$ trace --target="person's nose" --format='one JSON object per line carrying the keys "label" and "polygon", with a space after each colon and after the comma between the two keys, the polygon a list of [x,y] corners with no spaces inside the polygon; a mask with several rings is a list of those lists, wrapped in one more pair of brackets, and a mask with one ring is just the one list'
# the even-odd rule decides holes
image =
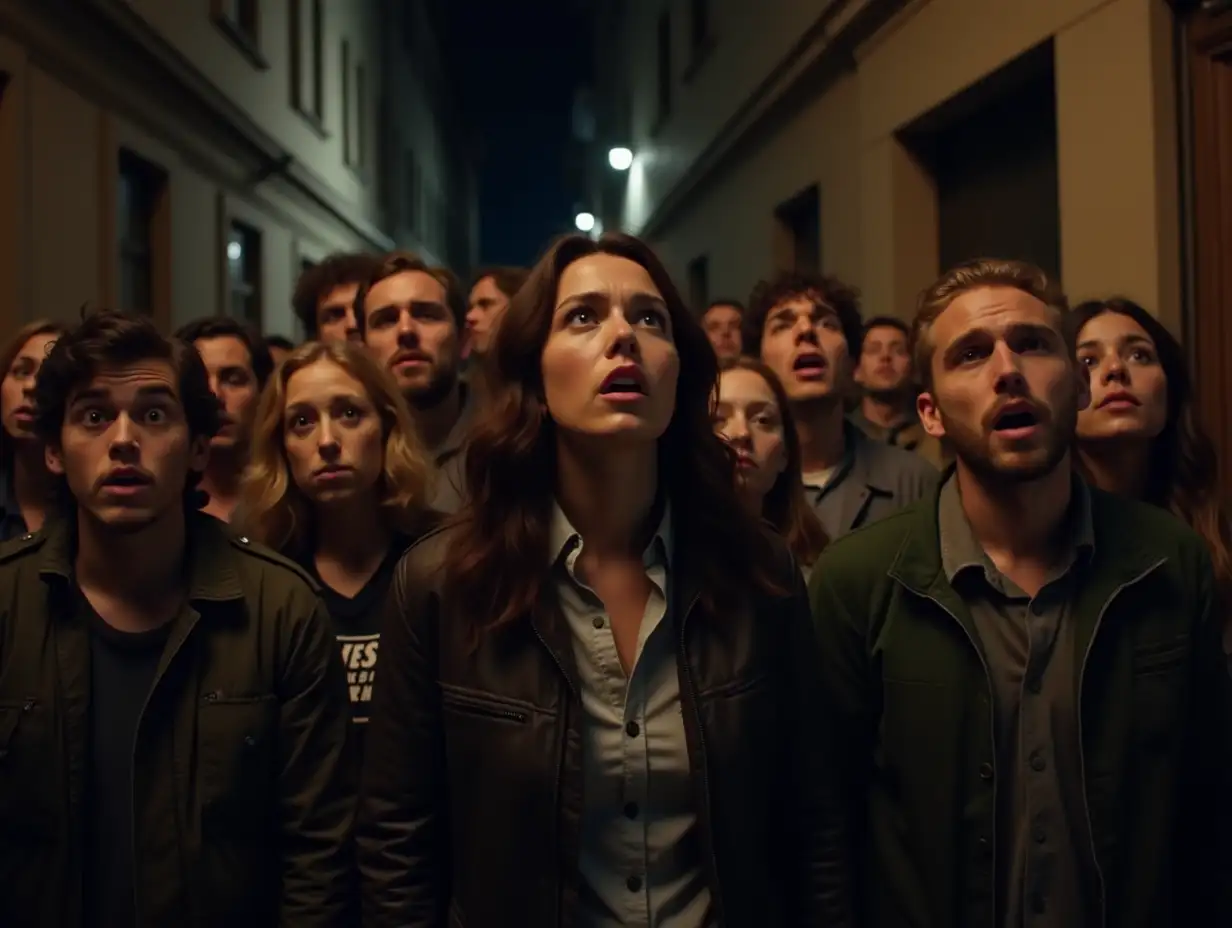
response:
{"label": "person's nose", "polygon": [[640,347],[636,337],[636,332],[626,316],[623,310],[618,308],[612,311],[605,322],[611,341],[608,353],[608,357],[623,355],[636,359],[640,358]]}
{"label": "person's nose", "polygon": [[138,450],[136,428],[130,417],[126,412],[122,412],[117,417],[111,428],[109,451],[109,456],[112,460],[130,462],[136,459]]}
{"label": "person's nose", "polygon": [[1113,355],[1102,365],[1101,380],[1105,385],[1113,383],[1128,384],[1130,379],[1128,368],[1120,357]]}
{"label": "person's nose", "polygon": [[995,372],[995,392],[1002,394],[1008,393],[1016,395],[1027,392],[1027,385],[1020,366],[1019,357],[1005,342],[999,341],[993,349],[990,362]]}
{"label": "person's nose", "polygon": [[418,326],[409,311],[405,311],[400,316],[397,331],[398,346],[405,348],[413,348],[418,347],[420,340]]}

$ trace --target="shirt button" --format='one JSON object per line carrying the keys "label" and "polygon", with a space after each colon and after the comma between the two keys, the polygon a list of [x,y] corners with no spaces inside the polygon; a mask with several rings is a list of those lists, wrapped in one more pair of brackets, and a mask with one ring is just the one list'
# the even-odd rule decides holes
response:
{"label": "shirt button", "polygon": [[603,617],[597,615],[592,621],[593,627],[596,629],[602,629],[605,623]]}
{"label": "shirt button", "polygon": [[640,731],[640,727],[636,721],[629,721],[626,726],[626,732],[629,737],[637,737]]}
{"label": "shirt button", "polygon": [[635,893],[640,891],[642,887],[642,879],[636,875],[627,877],[626,884],[628,890]]}
{"label": "shirt button", "polygon": [[980,765],[979,770],[979,776],[984,780],[991,780],[994,775],[994,767],[989,763],[985,762]]}
{"label": "shirt button", "polygon": [[639,812],[639,808],[636,802],[627,802],[624,807],[624,813],[627,818],[632,819],[636,819]]}
{"label": "shirt button", "polygon": [[1046,760],[1038,753],[1033,753],[1030,761],[1032,769],[1040,773],[1046,769]]}

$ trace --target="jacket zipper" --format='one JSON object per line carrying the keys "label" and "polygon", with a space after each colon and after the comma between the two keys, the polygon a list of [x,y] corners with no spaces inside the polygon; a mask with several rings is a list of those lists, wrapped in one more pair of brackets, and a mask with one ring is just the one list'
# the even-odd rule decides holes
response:
{"label": "jacket zipper", "polygon": [[997,908],[996,876],[997,872],[997,819],[999,784],[996,744],[996,728],[993,704],[991,673],[987,660],[975,638],[954,612],[932,595],[917,593],[947,614],[963,631],[979,659],[984,673],[989,703],[989,728],[990,744],[992,748],[991,764],[993,771],[993,826],[989,838],[992,864],[991,869],[991,890],[990,897],[993,901],[993,913],[990,917],[990,921],[995,921]]}
{"label": "jacket zipper", "polygon": [[[700,714],[698,692],[686,650],[686,628],[688,620],[698,601],[698,596],[694,595],[679,623],[680,659],[684,667],[692,711],[698,735],[698,741],[701,758],[700,771],[703,795],[708,807],[710,796],[704,731]],[[714,834],[713,825],[709,824],[708,854],[714,879],[713,898],[716,925],[724,925],[722,898],[722,890],[714,844]],[[709,817],[709,808],[699,810],[699,817],[703,810],[708,821]]]}
{"label": "jacket zipper", "polygon": [[[532,619],[531,626],[536,636],[559,671],[571,697],[562,708],[563,716],[557,750],[558,754],[556,765],[554,788],[554,814],[555,818],[553,832],[559,837],[561,830],[563,769],[565,761],[564,741],[567,735],[569,721],[570,701],[579,697],[564,666],[537,626]],[[560,923],[561,911],[560,893],[557,893],[555,904],[557,910],[554,923]]]}
{"label": "jacket zipper", "polygon": [[523,723],[529,718],[527,713],[509,709],[504,709],[483,705],[475,701],[465,700],[452,696],[447,701],[452,707],[466,713],[479,716],[510,720]]}
{"label": "jacket zipper", "polygon": [[[137,863],[136,794],[136,746],[140,739],[140,730],[146,713],[154,693],[171,664],[182,648],[188,634],[184,634],[155,676],[143,702],[134,734],[133,743],[131,747],[130,802],[130,835],[134,867]],[[141,908],[139,900],[138,881],[134,879],[132,891],[135,912],[139,922],[141,919]],[[218,692],[209,692],[205,698],[213,702],[218,696]]]}
{"label": "jacket zipper", "polygon": [[1116,587],[1109,596],[1097,616],[1096,621],[1084,653],[1079,673],[1078,692],[1078,734],[1081,788],[1083,807],[1092,857],[1098,882],[1100,910],[1099,919],[1100,928],[1106,928],[1106,892],[1103,872],[1098,859],[1087,791],[1085,753],[1083,727],[1082,696],[1084,690],[1085,674],[1090,654],[1106,613],[1114,601],[1122,592],[1138,583],[1164,563],[1161,559],[1130,579]]}

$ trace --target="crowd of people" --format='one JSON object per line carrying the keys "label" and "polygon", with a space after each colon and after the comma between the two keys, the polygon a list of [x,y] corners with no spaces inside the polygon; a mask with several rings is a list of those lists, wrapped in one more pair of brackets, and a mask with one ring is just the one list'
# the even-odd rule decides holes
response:
{"label": "crowd of people", "polygon": [[530,269],[484,268],[470,283],[409,253],[333,256],[303,273],[293,301],[307,340],[264,339],[228,317],[202,319],[165,334],[148,317],[100,310],[73,324],[30,322],[0,352],[0,926],[711,926],[1149,928],[1232,925],[1232,537],[1180,344],[1145,308],[1119,297],[1070,306],[1054,280],[1025,262],[982,258],[948,270],[922,293],[912,319],[863,315],[858,291],[828,274],[780,273],[758,283],[748,299],[690,308],[650,246],[628,235],[562,237]]}

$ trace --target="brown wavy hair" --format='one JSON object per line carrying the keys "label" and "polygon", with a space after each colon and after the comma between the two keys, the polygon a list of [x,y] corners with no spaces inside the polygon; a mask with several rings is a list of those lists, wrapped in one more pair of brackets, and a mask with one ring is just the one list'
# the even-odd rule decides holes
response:
{"label": "brown wavy hair", "polygon": [[320,360],[330,361],[360,382],[380,417],[384,446],[384,461],[378,489],[381,509],[391,530],[412,533],[426,504],[431,468],[403,397],[388,372],[373,361],[361,347],[345,342],[307,342],[291,353],[273,374],[262,393],[254,419],[248,463],[241,480],[239,510],[244,529],[269,547],[297,556],[310,553],[313,525],[311,504],[293,481],[285,454],[285,416],[287,385],[293,374]]}
{"label": "brown wavy hair", "polygon": [[673,416],[659,443],[660,492],[669,500],[682,543],[679,550],[698,569],[702,603],[709,609],[747,598],[756,589],[783,595],[774,580],[776,543],[771,529],[744,509],[736,493],[734,455],[712,428],[718,364],[708,340],[660,261],[646,244],[626,234],[608,233],[597,240],[574,234],[556,241],[535,266],[503,317],[493,345],[492,370],[499,388],[473,431],[464,466],[468,502],[454,519],[455,530],[445,556],[442,595],[459,617],[473,623],[473,641],[492,629],[526,617],[555,601],[550,576],[549,532],[556,487],[555,425],[544,403],[541,356],[551,328],[559,283],[565,269],[582,258],[601,253],[627,259],[644,268],[665,301],[680,362]]}
{"label": "brown wavy hair", "polygon": [[802,473],[802,455],[798,433],[792,416],[788,397],[781,381],[769,367],[759,360],[742,356],[723,364],[722,370],[745,370],[760,376],[774,394],[781,418],[787,462],[785,467],[765,496],[761,515],[785,540],[789,549],[801,565],[812,566],[830,539],[805,494]]}
{"label": "brown wavy hair", "polygon": [[[71,329],[68,325],[50,320],[43,319],[30,322],[20,328],[0,351],[0,382],[7,377],[17,357],[28,342],[35,337],[43,335],[54,335],[60,338]],[[9,436],[0,434],[0,474],[8,473],[14,454],[14,442]],[[0,425],[0,433],[4,429]]]}
{"label": "brown wavy hair", "polygon": [[[1152,445],[1145,500],[1170,511],[1201,535],[1208,545],[1219,589],[1226,601],[1232,602],[1232,527],[1221,501],[1216,450],[1197,416],[1188,364],[1182,346],[1166,327],[1138,303],[1122,296],[1084,302],[1074,307],[1065,317],[1067,341],[1073,346],[1085,325],[1095,317],[1109,312],[1124,315],[1140,325],[1154,343],[1167,384],[1167,414],[1165,426]],[[1075,455],[1076,466],[1081,467],[1079,456]]]}

